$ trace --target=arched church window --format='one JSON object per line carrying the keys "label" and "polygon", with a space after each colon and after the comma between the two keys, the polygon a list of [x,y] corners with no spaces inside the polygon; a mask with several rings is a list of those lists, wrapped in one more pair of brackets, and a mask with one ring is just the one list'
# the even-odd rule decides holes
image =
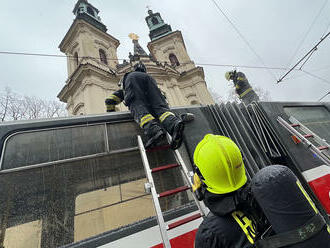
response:
{"label": "arched church window", "polygon": [[179,66],[180,64],[175,54],[171,53],[169,56],[169,59],[172,66]]}
{"label": "arched church window", "polygon": [[93,16],[94,16],[94,12],[92,8],[91,7],[87,7],[87,13]]}
{"label": "arched church window", "polygon": [[99,49],[99,53],[100,59],[101,62],[107,65],[108,64],[106,54],[104,50],[103,49]]}
{"label": "arched church window", "polygon": [[76,51],[74,54],[74,60],[77,67],[78,65],[79,62],[78,61],[78,54]]}
{"label": "arched church window", "polygon": [[77,12],[77,14],[82,13],[84,12],[84,8],[82,7],[80,7]]}
{"label": "arched church window", "polygon": [[157,18],[155,17],[154,16],[151,20],[152,24],[155,25],[159,24],[159,22]]}

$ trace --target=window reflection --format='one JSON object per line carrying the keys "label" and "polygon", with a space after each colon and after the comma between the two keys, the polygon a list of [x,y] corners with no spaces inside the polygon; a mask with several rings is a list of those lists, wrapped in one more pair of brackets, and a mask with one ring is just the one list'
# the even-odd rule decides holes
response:
{"label": "window reflection", "polygon": [[4,245],[0,247],[4,247],[21,248],[31,247],[40,248],[41,246],[41,236],[42,224],[41,220],[36,220],[38,221],[34,221],[18,225],[8,228],[5,230],[5,234]]}
{"label": "window reflection", "polygon": [[147,180],[144,178],[117,186],[109,187],[79,195],[76,199],[75,231],[74,240],[77,241],[111,230],[136,222],[155,215],[151,197],[144,192],[144,184]]}

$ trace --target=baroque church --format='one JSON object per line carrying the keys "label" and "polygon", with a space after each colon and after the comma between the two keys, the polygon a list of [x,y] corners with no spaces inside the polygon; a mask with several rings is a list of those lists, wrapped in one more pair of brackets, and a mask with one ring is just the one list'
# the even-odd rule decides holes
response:
{"label": "baroque church", "polygon": [[[61,52],[66,53],[67,60],[68,79],[58,95],[59,99],[67,104],[66,108],[70,115],[79,115],[105,113],[106,109],[104,101],[111,93],[119,89],[118,82],[125,73],[131,71],[134,65],[140,61],[144,63],[149,74],[156,79],[159,87],[166,97],[170,107],[200,104],[213,104],[214,102],[207,88],[203,68],[195,65],[189,57],[181,31],[173,31],[170,25],[165,23],[160,14],[149,10],[148,15],[145,19],[149,29],[150,41],[147,46],[149,54],[141,47],[136,34],[130,34],[133,44],[133,53],[129,54],[127,60],[118,61],[117,52],[120,41],[107,32],[107,28],[99,16],[99,10],[86,0],[78,0],[73,10],[75,19],[59,46]],[[116,111],[126,111],[127,107],[123,103],[117,106]]]}

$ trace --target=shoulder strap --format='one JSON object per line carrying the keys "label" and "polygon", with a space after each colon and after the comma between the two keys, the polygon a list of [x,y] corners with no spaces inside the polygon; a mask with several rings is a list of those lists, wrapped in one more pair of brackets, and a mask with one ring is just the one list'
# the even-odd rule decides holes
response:
{"label": "shoulder strap", "polygon": [[253,244],[254,244],[254,240],[256,236],[256,231],[252,220],[247,217],[243,212],[239,211],[233,211],[231,215],[239,225],[247,237],[250,243]]}
{"label": "shoulder strap", "polygon": [[256,241],[255,246],[258,248],[278,248],[295,244],[302,242],[312,237],[322,230],[325,224],[325,220],[324,219],[320,214],[317,214],[313,217],[303,225],[298,228],[297,229],[275,235]]}

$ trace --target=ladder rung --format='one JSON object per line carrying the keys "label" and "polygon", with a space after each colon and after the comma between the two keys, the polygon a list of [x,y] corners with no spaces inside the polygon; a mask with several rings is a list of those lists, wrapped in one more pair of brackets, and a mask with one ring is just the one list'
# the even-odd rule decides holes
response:
{"label": "ladder rung", "polygon": [[189,189],[189,187],[187,186],[184,186],[171,190],[160,193],[158,196],[160,198],[175,194]]}
{"label": "ladder rung", "polygon": [[317,148],[320,150],[325,150],[330,148],[327,146],[321,146]]}
{"label": "ladder rung", "polygon": [[167,165],[166,165],[155,168],[154,168],[150,171],[154,173],[155,172],[156,172],[169,169],[173,168],[178,167],[181,165],[179,164],[169,164]]}
{"label": "ladder rung", "polygon": [[303,136],[306,138],[309,138],[314,136],[311,134],[307,134]]}
{"label": "ladder rung", "polygon": [[292,127],[299,127],[301,125],[299,124],[291,124]]}
{"label": "ladder rung", "polygon": [[175,222],[168,225],[168,229],[166,230],[170,230],[177,227],[192,221],[197,219],[201,217],[201,215],[202,214],[199,213],[195,214],[191,216],[185,218],[181,220]]}
{"label": "ladder rung", "polygon": [[153,147],[153,148],[146,149],[147,152],[151,152],[161,150],[165,150],[170,148],[170,145],[167,144],[167,145]]}

